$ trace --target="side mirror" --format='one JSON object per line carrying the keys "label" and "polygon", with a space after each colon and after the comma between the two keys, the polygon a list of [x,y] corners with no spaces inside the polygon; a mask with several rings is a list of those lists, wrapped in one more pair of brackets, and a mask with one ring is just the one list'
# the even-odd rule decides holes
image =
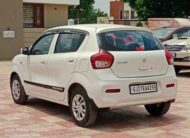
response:
{"label": "side mirror", "polygon": [[29,55],[29,48],[27,47],[25,47],[21,49],[21,54],[25,55]]}

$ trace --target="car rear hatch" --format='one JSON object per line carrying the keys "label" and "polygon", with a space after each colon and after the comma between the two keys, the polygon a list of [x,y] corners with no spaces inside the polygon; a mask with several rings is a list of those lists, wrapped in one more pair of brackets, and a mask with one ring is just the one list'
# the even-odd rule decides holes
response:
{"label": "car rear hatch", "polygon": [[111,68],[111,69],[116,76],[120,78],[127,77],[137,77],[154,76],[161,75],[165,74],[168,68],[168,65],[165,57],[165,53],[164,50],[159,50],[157,51],[138,52],[111,52],[114,57],[114,62]]}
{"label": "car rear hatch", "polygon": [[113,55],[114,59],[114,61],[111,67],[112,72],[119,78],[134,77],[142,77],[155,76],[162,75],[166,73],[168,68],[168,64],[165,51],[163,47],[157,39],[153,37],[151,33],[147,32],[139,31],[127,31],[121,30],[123,31],[113,31],[99,34],[99,43],[100,49],[102,49],[108,51]]}

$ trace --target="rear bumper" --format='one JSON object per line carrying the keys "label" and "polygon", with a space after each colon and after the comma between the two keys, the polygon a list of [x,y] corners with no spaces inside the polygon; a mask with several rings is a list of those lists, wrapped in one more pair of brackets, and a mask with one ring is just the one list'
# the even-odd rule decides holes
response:
{"label": "rear bumper", "polygon": [[[149,77],[137,78],[130,78],[110,80],[94,82],[92,87],[91,88],[90,96],[98,108],[111,107],[131,106],[134,105],[143,105],[170,101],[175,99],[176,98],[177,88],[177,79],[174,71],[173,66],[170,66],[166,75],[160,76]],[[150,82],[156,82],[158,85],[158,92],[139,94],[131,95],[129,89],[129,85],[133,83],[144,83],[152,81]],[[108,93],[104,92],[108,89],[120,89],[120,93]],[[175,86],[171,88],[166,88],[166,85],[172,83],[176,84],[175,85]]]}

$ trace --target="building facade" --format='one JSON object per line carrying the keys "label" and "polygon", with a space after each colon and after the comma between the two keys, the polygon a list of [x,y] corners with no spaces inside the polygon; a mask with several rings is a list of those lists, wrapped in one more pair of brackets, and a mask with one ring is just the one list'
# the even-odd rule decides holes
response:
{"label": "building facade", "polygon": [[9,60],[13,58],[14,56],[20,52],[20,48],[28,46],[30,46],[34,41],[42,32],[48,28],[54,27],[57,26],[66,25],[68,20],[68,7],[71,5],[77,5],[79,4],[79,0],[0,0],[0,15],[1,19],[0,24],[0,60]]}
{"label": "building facade", "polygon": [[124,2],[122,1],[110,1],[110,16],[114,18],[114,20],[119,20],[123,18],[124,4]]}

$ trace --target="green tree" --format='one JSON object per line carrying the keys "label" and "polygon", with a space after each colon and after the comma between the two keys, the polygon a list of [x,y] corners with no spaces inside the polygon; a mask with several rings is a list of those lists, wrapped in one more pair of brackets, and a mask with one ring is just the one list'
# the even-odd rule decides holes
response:
{"label": "green tree", "polygon": [[93,5],[95,1],[93,0],[80,0],[80,5],[79,5],[75,7],[73,6],[69,7],[69,18],[72,19],[79,19],[79,20],[81,24],[90,23],[96,23],[97,21],[97,17],[100,17],[107,16],[107,14],[97,9],[94,9]]}
{"label": "green tree", "polygon": [[136,10],[139,17],[140,18],[144,20],[147,20],[147,18],[156,17],[180,17],[185,18],[188,16],[190,16],[190,10],[189,6],[190,4],[190,0],[122,0],[130,3],[130,6]]}

